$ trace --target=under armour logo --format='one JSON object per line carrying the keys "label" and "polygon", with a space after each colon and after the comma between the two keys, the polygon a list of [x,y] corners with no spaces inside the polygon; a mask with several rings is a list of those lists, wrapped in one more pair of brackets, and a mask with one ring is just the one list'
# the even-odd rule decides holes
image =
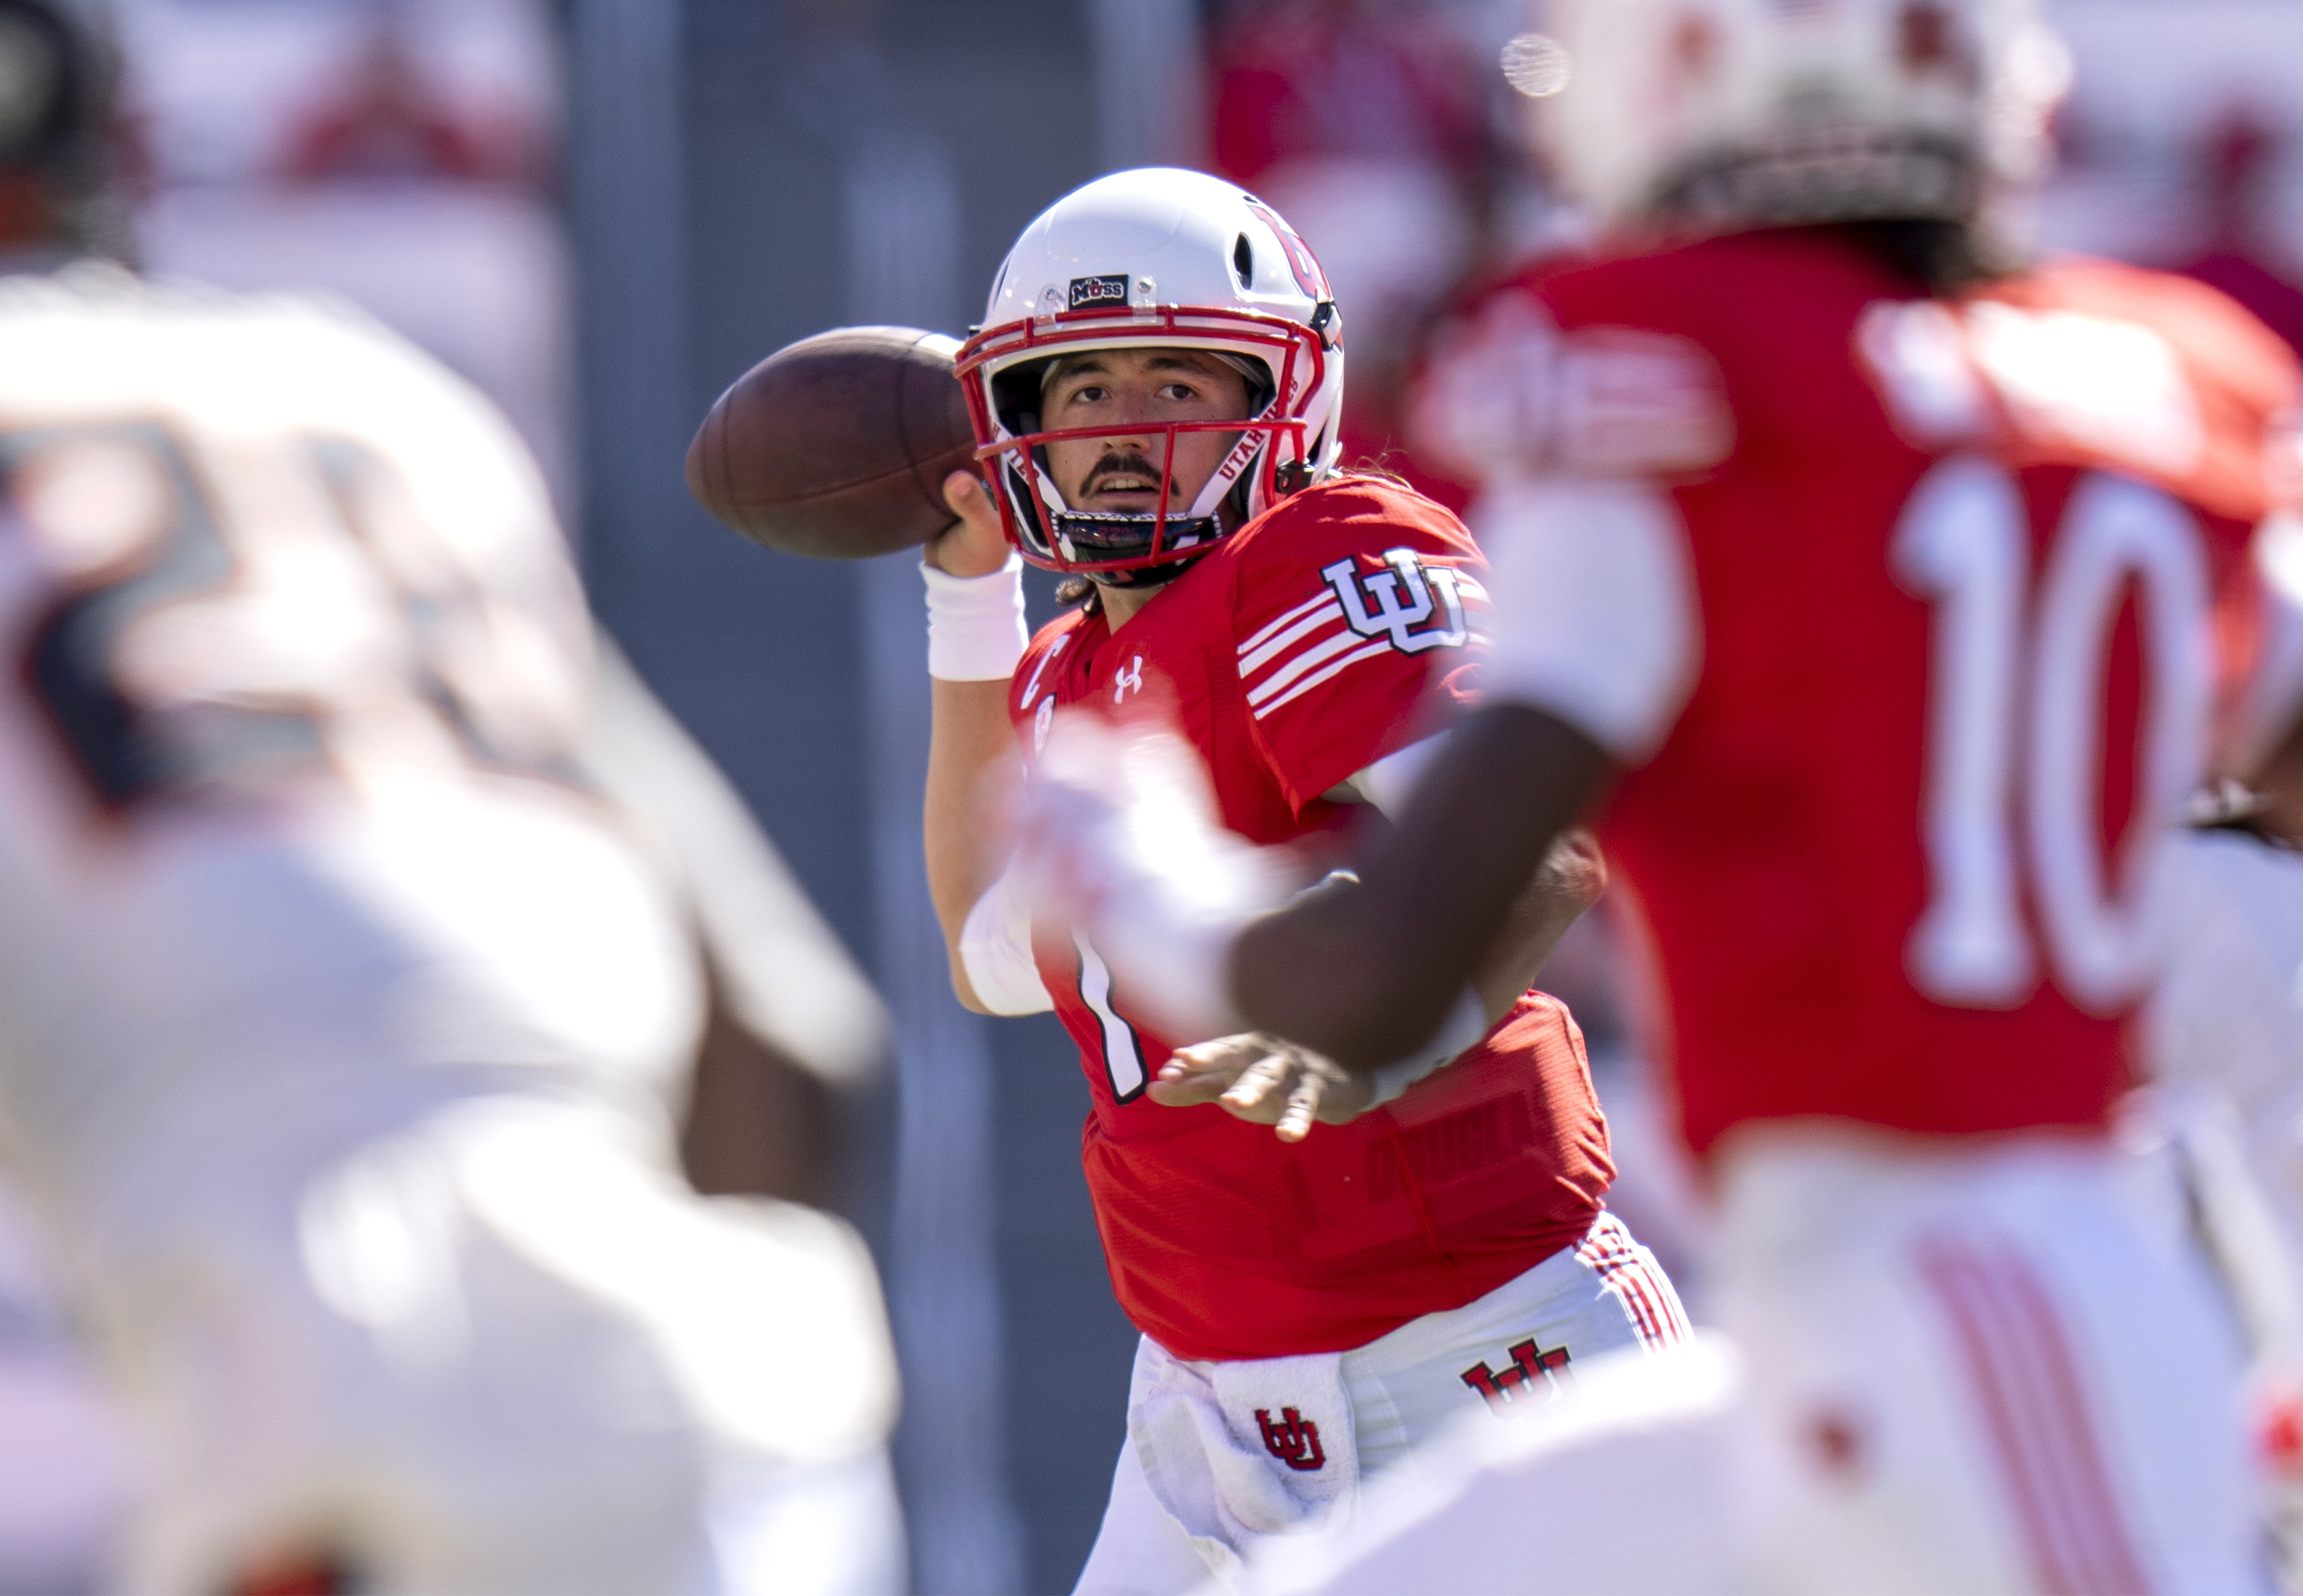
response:
{"label": "under armour logo", "polygon": [[1462,1381],[1480,1394],[1494,1413],[1505,1417],[1514,1402],[1532,1406],[1551,1397],[1568,1376],[1564,1373],[1571,1358],[1566,1347],[1541,1351],[1531,1338],[1507,1348],[1514,1365],[1501,1372],[1492,1371],[1483,1360],[1461,1374]]}
{"label": "under armour logo", "polygon": [[1143,688],[1143,656],[1139,654],[1134,657],[1130,664],[1115,673],[1113,690],[1113,700],[1116,705],[1123,703],[1130,692],[1140,693]]}
{"label": "under armour logo", "polygon": [[1320,575],[1335,591],[1350,629],[1364,638],[1387,637],[1392,647],[1413,654],[1436,647],[1463,646],[1469,635],[1455,571],[1445,566],[1425,567],[1412,549],[1399,548],[1386,552],[1382,558],[1389,570],[1371,577],[1361,577],[1356,559],[1345,559],[1322,569]]}
{"label": "under armour logo", "polygon": [[1275,1426],[1267,1409],[1254,1410],[1268,1451],[1297,1472],[1314,1472],[1323,1467],[1325,1460],[1316,1423],[1301,1418],[1299,1411],[1292,1406],[1281,1409],[1283,1422]]}

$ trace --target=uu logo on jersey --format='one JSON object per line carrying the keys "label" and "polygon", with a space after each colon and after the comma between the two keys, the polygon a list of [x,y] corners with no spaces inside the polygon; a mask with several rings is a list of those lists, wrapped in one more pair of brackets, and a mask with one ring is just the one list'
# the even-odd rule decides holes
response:
{"label": "uu logo on jersey", "polygon": [[1321,569],[1321,576],[1337,595],[1347,625],[1359,636],[1371,639],[1387,638],[1394,648],[1412,655],[1436,647],[1462,647],[1469,635],[1456,571],[1446,566],[1425,567],[1412,549],[1396,548],[1381,556],[1388,570],[1372,576],[1361,576],[1356,559],[1344,559]]}

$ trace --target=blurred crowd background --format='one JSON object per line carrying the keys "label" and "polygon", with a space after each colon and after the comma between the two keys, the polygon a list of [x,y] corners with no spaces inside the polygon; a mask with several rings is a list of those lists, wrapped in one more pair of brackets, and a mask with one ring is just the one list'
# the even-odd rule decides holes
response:
{"label": "blurred crowd background", "polygon": [[[1157,162],[1204,167],[1258,190],[1322,256],[1346,312],[1352,353],[1346,446],[1460,503],[1461,491],[1417,457],[1400,394],[1457,299],[1505,263],[1582,243],[1514,136],[1524,98],[1498,64],[1530,20],[1519,0],[113,0],[127,60],[135,236],[148,271],[243,287],[311,287],[346,296],[435,352],[501,402],[544,460],[602,618],[650,683],[730,776],[823,916],[881,985],[895,1039],[881,1076],[848,1092],[840,1166],[821,1191],[871,1237],[889,1292],[907,1393],[898,1450],[917,1588],[936,1596],[1067,1589],[1094,1533],[1120,1438],[1133,1334],[1109,1296],[1076,1154],[1086,1091],[1054,1019],[985,1022],[952,1001],[917,856],[927,711],[918,583],[908,556],[855,566],[807,563],[744,545],[691,503],[680,480],[686,442],[716,393],[786,342],[839,323],[896,322],[962,333],[1014,233],[1047,202],[1104,170]],[[2088,249],[2189,271],[2233,294],[2303,347],[2303,4],[2295,0],[2061,0],[2078,85],[2060,122],[2061,172],[2023,224],[2037,247]],[[1649,1093],[1638,953],[1606,913],[1581,926],[1545,983],[1572,1001],[1588,1035],[1624,1171],[1615,1201],[1701,1304],[1694,1215]],[[18,1448],[7,1473],[52,1485],[0,1506],[0,1551],[62,1531],[69,1481]],[[0,1342],[47,1347],[56,1329],[0,1305]]]}

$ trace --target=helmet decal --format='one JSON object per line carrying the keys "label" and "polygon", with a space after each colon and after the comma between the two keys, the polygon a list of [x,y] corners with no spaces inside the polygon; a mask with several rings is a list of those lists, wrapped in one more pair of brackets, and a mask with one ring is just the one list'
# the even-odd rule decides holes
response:
{"label": "helmet decal", "polygon": [[1121,273],[1070,279],[1068,286],[1069,308],[1075,310],[1092,306],[1123,305],[1129,300],[1130,279],[1128,274]]}
{"label": "helmet decal", "polygon": [[1278,215],[1254,198],[1245,199],[1246,209],[1270,227],[1278,239],[1298,287],[1315,300],[1324,300],[1333,298],[1322,268],[1308,245]]}

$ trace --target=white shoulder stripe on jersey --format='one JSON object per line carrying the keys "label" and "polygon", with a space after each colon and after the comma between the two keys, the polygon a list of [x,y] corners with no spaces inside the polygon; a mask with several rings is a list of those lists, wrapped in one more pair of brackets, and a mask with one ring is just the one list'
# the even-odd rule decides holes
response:
{"label": "white shoulder stripe on jersey", "polygon": [[1334,602],[1333,591],[1323,587],[1318,594],[1279,616],[1238,646],[1238,653],[1243,656],[1248,655],[1259,648],[1276,633],[1321,604]]}
{"label": "white shoulder stripe on jersey", "polygon": [[[1364,645],[1364,634],[1347,625],[1341,598],[1331,587],[1285,612],[1238,646],[1240,678],[1248,685],[1247,699],[1259,720],[1281,705],[1329,680],[1345,668],[1394,646],[1387,636]],[[1452,574],[1459,595],[1483,608],[1489,603],[1487,589],[1474,578],[1458,571]],[[1487,638],[1473,634],[1484,645]]]}
{"label": "white shoulder stripe on jersey", "polygon": [[[1353,664],[1389,651],[1391,646],[1387,639],[1378,639],[1350,653],[1301,681],[1286,693],[1253,711],[1254,718],[1259,721],[1295,698],[1333,678]],[[1344,641],[1352,640],[1347,634]]]}
{"label": "white shoulder stripe on jersey", "polygon": [[[1249,704],[1258,705],[1286,688],[1299,677],[1363,640],[1357,634],[1346,628],[1313,646],[1301,649],[1288,662],[1269,672],[1247,692]],[[1388,638],[1377,640],[1385,647],[1390,646]]]}
{"label": "white shoulder stripe on jersey", "polygon": [[1308,599],[1272,621],[1238,647],[1242,654],[1251,654],[1261,646],[1271,633],[1296,620],[1307,611],[1313,611],[1337,596],[1325,587]]}
{"label": "white shoulder stripe on jersey", "polygon": [[1243,679],[1260,670],[1308,636],[1342,619],[1341,605],[1330,595],[1325,604],[1292,627],[1241,660],[1239,669]]}

